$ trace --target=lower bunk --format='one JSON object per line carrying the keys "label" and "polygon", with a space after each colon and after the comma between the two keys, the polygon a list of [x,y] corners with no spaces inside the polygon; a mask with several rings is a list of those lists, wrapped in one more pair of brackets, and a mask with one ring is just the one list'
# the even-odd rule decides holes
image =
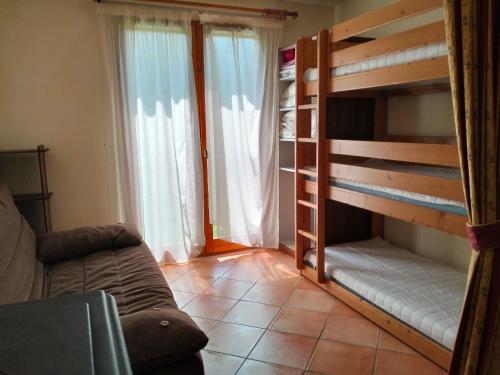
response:
{"label": "lower bunk", "polygon": [[[333,246],[325,247],[325,278],[329,281],[319,285],[350,306],[443,368],[447,369],[456,337],[465,293],[466,281],[466,274],[439,264],[401,248],[395,246],[379,237],[370,240],[345,243]],[[302,271],[303,275],[316,283],[316,250],[309,250],[304,257],[305,266]]]}

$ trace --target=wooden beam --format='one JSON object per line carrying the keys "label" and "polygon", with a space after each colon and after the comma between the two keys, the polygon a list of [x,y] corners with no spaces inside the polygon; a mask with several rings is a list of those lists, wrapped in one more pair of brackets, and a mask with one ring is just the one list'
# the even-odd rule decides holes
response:
{"label": "wooden beam", "polygon": [[332,186],[328,187],[329,192],[328,197],[333,200],[378,213],[387,216],[408,222],[436,229],[459,236],[466,237],[465,226],[467,219],[466,217],[445,212],[409,203],[389,199]]}
{"label": "wooden beam", "polygon": [[446,40],[444,21],[440,21],[394,34],[368,42],[339,50],[330,53],[329,58],[329,67],[335,67],[347,64],[361,61],[403,50],[417,47]]}
{"label": "wooden beam", "polygon": [[374,10],[336,25],[331,28],[330,38],[330,42],[336,42],[389,24],[398,21],[423,13],[442,7],[444,1],[440,0],[401,0],[391,4]]}
{"label": "wooden beam", "polygon": [[433,196],[456,201],[464,202],[464,195],[461,179],[448,179],[412,173],[386,170],[339,163],[329,163],[329,176],[352,180],[363,183],[376,185]]}
{"label": "wooden beam", "polygon": [[442,56],[437,58],[410,62],[364,72],[349,74],[330,78],[328,88],[328,92],[335,92],[364,89],[378,87],[388,86],[441,79],[449,78],[448,56]]}
{"label": "wooden beam", "polygon": [[329,44],[328,30],[324,29],[319,32],[317,40],[318,68],[317,105],[317,133],[316,156],[316,166],[317,176],[316,180],[318,189],[317,193],[316,202],[317,207],[315,211],[316,233],[317,240],[316,245],[318,263],[317,270],[317,279],[319,283],[325,282],[324,273],[325,219],[326,214],[325,209],[325,189],[323,188],[327,182],[326,178],[327,170],[326,161],[327,163],[326,144],[326,105],[328,70],[328,42]]}
{"label": "wooden beam", "polygon": [[459,168],[460,164],[458,154],[458,149],[456,145],[440,144],[426,144],[412,143],[390,142],[368,141],[342,140],[328,140],[328,152],[332,154],[345,155],[408,162],[434,165]]}

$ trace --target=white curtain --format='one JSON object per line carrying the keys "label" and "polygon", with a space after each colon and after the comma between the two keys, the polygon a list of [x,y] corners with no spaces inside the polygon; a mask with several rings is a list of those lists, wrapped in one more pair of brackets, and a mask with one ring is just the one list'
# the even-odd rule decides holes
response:
{"label": "white curtain", "polygon": [[216,225],[217,237],[249,246],[278,247],[278,161],[277,156],[278,98],[278,50],[283,21],[267,19],[200,14],[204,30],[205,82],[207,131],[209,202],[211,224]]}
{"label": "white curtain", "polygon": [[179,11],[111,4],[100,4],[99,10],[109,82],[111,117],[107,140],[109,160],[110,192],[112,212],[114,220],[129,222],[138,226],[158,262],[183,261],[198,254],[204,243],[203,218],[203,193],[199,130],[194,76],[191,57],[191,13]]}

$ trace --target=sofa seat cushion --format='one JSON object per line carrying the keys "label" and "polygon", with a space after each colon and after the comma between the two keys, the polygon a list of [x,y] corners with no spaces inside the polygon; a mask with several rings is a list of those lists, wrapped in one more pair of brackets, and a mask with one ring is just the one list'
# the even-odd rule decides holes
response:
{"label": "sofa seat cushion", "polygon": [[92,290],[103,290],[115,297],[118,309],[120,315],[125,315],[156,307],[168,307],[177,308],[172,294],[156,262],[145,244],[113,250],[102,251],[64,261],[46,265],[46,277],[44,285],[44,298],[53,297],[61,295],[79,293]]}

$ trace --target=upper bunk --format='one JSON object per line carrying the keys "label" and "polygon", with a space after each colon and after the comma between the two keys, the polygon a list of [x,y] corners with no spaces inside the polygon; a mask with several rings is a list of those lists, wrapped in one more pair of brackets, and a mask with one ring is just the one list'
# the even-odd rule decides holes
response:
{"label": "upper bunk", "polygon": [[[442,7],[442,0],[401,0],[331,27],[328,31],[327,40],[323,41],[312,38],[303,38],[298,44],[297,54],[303,53],[302,64],[296,68],[297,84],[303,84],[304,96],[314,96],[318,91],[318,80],[326,80],[326,90],[328,94],[340,93],[355,90],[378,89],[390,86],[409,86],[448,82],[449,78],[448,57],[444,21],[435,22],[375,39],[360,38],[359,35],[386,25],[422,14]],[[321,64],[326,64],[322,69]]]}

